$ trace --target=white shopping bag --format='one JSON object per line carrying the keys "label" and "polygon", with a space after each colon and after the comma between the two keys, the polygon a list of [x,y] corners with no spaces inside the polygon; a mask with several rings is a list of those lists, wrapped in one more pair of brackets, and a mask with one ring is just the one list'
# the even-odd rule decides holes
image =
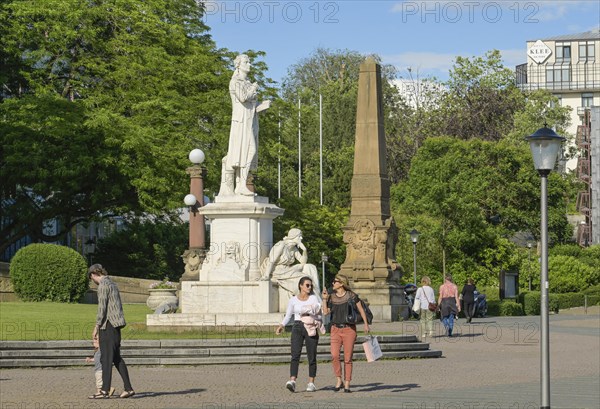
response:
{"label": "white shopping bag", "polygon": [[366,341],[362,343],[365,354],[368,362],[373,362],[380,358],[383,354],[380,347],[377,337],[369,335],[366,339]]}

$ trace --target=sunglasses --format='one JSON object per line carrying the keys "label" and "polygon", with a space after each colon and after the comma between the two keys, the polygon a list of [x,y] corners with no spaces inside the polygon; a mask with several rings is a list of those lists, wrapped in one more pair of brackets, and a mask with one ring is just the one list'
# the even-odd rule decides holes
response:
{"label": "sunglasses", "polygon": [[337,283],[335,282],[340,283],[341,283],[341,281],[336,279],[337,280],[333,280],[332,284]]}
{"label": "sunglasses", "polygon": [[303,285],[306,287],[312,287],[312,284],[306,283]]}

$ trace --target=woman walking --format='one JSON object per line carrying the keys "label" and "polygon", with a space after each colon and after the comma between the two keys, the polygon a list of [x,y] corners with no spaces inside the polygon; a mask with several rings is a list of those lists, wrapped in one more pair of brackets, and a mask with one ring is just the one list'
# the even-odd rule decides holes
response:
{"label": "woman walking", "polygon": [[290,379],[286,384],[286,388],[292,392],[296,391],[296,380],[298,375],[299,363],[303,344],[306,344],[306,352],[309,365],[309,381],[307,385],[306,391],[311,392],[317,391],[314,383],[317,370],[317,348],[319,337],[319,333],[315,329],[322,329],[324,334],[324,328],[322,328],[322,320],[321,303],[317,296],[313,293],[313,283],[310,277],[305,276],[300,279],[298,285],[299,292],[289,300],[286,314],[281,324],[277,327],[276,332],[277,335],[281,334],[285,326],[289,321],[293,314],[294,320],[291,336],[291,350]]}
{"label": "woman walking", "polygon": [[471,323],[474,313],[474,297],[475,299],[474,293],[476,290],[473,279],[468,277],[467,284],[462,288],[461,294],[463,305],[464,312],[466,319],[466,323]]}
{"label": "woman walking", "polygon": [[438,304],[441,311],[441,319],[443,324],[446,329],[448,337],[452,337],[453,333],[454,319],[460,311],[460,303],[457,286],[452,281],[451,275],[446,275],[444,284],[440,286]]}
{"label": "woman walking", "polygon": [[428,276],[424,276],[421,280],[421,287],[419,287],[416,293],[415,298],[420,304],[421,339],[425,339],[427,335],[432,336],[433,334],[433,323],[435,316],[435,312],[429,310],[429,304],[435,302],[435,294],[433,289],[431,286],[431,281]]}
{"label": "woman walking", "polygon": [[[368,333],[370,329],[368,324],[366,315],[359,298],[350,288],[348,278],[338,273],[333,280],[333,291],[331,295],[324,289],[323,292],[323,310],[324,314],[331,314],[331,334],[330,338],[331,342],[330,346],[333,370],[336,377],[336,384],[334,390],[338,391],[343,387],[345,393],[351,393],[350,384],[352,377],[353,361],[352,363],[354,345],[357,337],[356,324],[347,322],[348,310],[348,304],[350,300],[353,300],[362,319],[364,324],[364,332]],[[342,368],[340,359],[342,344],[344,349],[344,361],[343,382],[342,379]]]}

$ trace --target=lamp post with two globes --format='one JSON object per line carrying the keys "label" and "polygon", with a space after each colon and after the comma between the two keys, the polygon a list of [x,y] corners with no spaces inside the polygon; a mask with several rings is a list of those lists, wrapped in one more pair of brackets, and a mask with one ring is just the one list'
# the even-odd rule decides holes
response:
{"label": "lamp post with two globes", "polygon": [[547,182],[548,176],[555,166],[557,155],[565,138],[558,135],[551,129],[545,126],[525,138],[529,142],[535,167],[541,178],[541,226],[540,230],[541,252],[541,279],[540,283],[541,295],[541,326],[541,343],[540,347],[541,359],[541,409],[550,409],[549,333],[548,264],[548,225],[547,202]]}
{"label": "lamp post with two globes", "polygon": [[186,171],[190,177],[190,193],[184,197],[184,203],[190,208],[189,219],[189,247],[182,256],[185,263],[185,272],[182,277],[182,281],[186,281],[197,280],[199,276],[199,268],[205,256],[205,227],[204,216],[197,210],[204,205],[203,180],[205,169],[202,165],[205,159],[205,155],[203,151],[199,149],[193,149],[189,154],[189,159],[192,163],[192,166],[188,167]]}

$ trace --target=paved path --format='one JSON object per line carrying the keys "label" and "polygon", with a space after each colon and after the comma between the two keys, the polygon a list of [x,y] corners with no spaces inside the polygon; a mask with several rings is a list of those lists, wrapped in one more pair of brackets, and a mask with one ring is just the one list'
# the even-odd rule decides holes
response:
{"label": "paved path", "polygon": [[[467,326],[462,319],[458,321],[458,337],[448,339],[440,334],[431,339],[432,349],[441,349],[445,357],[436,359],[384,360],[373,363],[356,362],[351,394],[333,391],[334,377],[329,363],[320,363],[316,384],[319,390],[313,393],[303,392],[292,394],[284,388],[288,373],[288,365],[225,365],[186,367],[130,367],[130,373],[137,395],[129,400],[113,399],[92,402],[84,397],[94,391],[93,368],[39,369],[0,369],[0,409],[124,408],[204,408],[208,409],[277,408],[335,409],[340,408],[463,409],[494,409],[498,408],[532,409],[540,406],[539,335],[539,317],[500,317],[482,319]],[[553,408],[600,408],[600,309],[595,307],[582,316],[580,309],[550,316],[550,334],[551,404]],[[372,331],[414,334],[418,328],[413,322],[401,323],[375,323]],[[307,366],[301,363],[299,387],[306,385]],[[118,391],[123,385],[115,371],[113,379]]]}

